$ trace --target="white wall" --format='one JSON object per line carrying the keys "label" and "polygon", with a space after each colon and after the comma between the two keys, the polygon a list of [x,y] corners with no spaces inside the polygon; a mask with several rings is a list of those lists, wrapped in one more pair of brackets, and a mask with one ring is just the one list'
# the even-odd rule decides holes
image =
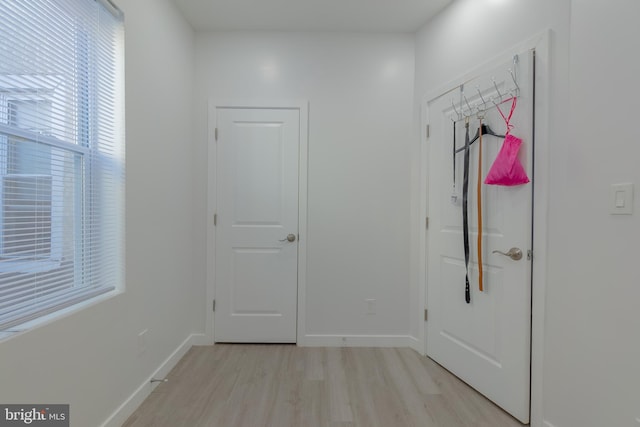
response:
{"label": "white wall", "polygon": [[[193,90],[194,42],[193,32],[168,0],[117,0],[126,15],[127,215],[127,259],[126,292],[108,300],[26,333],[0,343],[0,403],[70,403],[73,426],[98,426],[129,397],[192,332],[204,330],[193,312],[193,307],[200,306],[201,296],[193,284],[193,230],[190,221],[193,215],[192,170],[192,128],[191,115]],[[149,328],[147,350],[138,356],[137,333]]]}
{"label": "white wall", "polygon": [[[546,418],[557,427],[640,426],[640,372],[640,309],[640,281],[637,270],[640,235],[640,178],[638,132],[640,85],[636,80],[640,74],[640,61],[637,54],[640,31],[636,21],[640,14],[640,3],[632,0],[616,0],[604,2],[573,0],[572,5],[570,80],[570,114],[565,119],[571,135],[564,141],[558,141],[564,148],[562,163],[555,165],[556,178],[553,184],[552,231],[557,232],[549,265],[544,397]],[[608,207],[610,183],[635,182],[635,212],[633,216],[610,216]]]}
{"label": "white wall", "polygon": [[[204,231],[206,218],[206,190],[207,102],[209,98],[228,100],[253,98],[268,99],[304,99],[309,101],[308,259],[306,321],[307,335],[380,335],[407,336],[409,328],[408,308],[409,294],[409,227],[410,185],[409,174],[414,66],[414,43],[411,35],[395,35],[316,33],[231,33],[202,33],[197,35],[196,128],[198,145],[195,152],[197,181],[195,189],[197,208],[196,228]],[[205,253],[205,235],[197,236],[199,273],[198,282],[204,283]],[[377,315],[365,315],[367,298],[377,299]]]}

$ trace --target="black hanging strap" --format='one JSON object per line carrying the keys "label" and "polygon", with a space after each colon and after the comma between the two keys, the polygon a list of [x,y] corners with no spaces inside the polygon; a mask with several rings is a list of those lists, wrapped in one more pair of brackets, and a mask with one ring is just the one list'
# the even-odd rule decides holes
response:
{"label": "black hanging strap", "polygon": [[470,152],[469,119],[467,118],[465,122],[465,129],[464,163],[463,180],[463,201],[462,205],[463,213],[463,235],[464,243],[465,265],[466,272],[465,281],[465,300],[468,305],[471,302],[469,276],[469,272],[468,268],[469,262],[469,237],[468,214],[468,186],[469,186]]}
{"label": "black hanging strap", "polygon": [[453,188],[455,191],[456,183],[456,131],[456,123],[454,119],[453,124],[453,150],[452,154],[453,168],[453,181],[452,179]]}

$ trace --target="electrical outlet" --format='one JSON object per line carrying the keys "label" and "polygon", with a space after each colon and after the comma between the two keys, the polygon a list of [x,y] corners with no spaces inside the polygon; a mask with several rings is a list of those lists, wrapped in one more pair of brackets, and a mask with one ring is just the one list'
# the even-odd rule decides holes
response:
{"label": "electrical outlet", "polygon": [[148,342],[147,338],[148,334],[148,329],[145,329],[139,333],[137,338],[138,354],[139,355],[143,355],[146,351]]}
{"label": "electrical outlet", "polygon": [[365,299],[366,304],[367,302],[367,307],[366,314],[369,315],[375,315],[376,313],[376,299]]}

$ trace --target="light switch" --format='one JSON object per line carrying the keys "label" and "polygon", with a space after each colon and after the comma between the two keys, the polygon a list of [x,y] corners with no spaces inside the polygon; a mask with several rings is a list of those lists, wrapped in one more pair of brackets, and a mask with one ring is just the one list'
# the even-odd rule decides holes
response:
{"label": "light switch", "polygon": [[633,183],[620,183],[618,184],[612,184],[610,192],[611,193],[610,212],[613,215],[629,215],[633,214]]}

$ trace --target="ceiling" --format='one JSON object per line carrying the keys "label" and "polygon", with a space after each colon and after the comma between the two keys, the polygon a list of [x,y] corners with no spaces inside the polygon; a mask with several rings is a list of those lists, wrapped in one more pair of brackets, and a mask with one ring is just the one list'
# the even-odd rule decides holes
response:
{"label": "ceiling", "polygon": [[309,31],[395,32],[413,32],[453,0],[173,0],[196,31],[247,30]]}

